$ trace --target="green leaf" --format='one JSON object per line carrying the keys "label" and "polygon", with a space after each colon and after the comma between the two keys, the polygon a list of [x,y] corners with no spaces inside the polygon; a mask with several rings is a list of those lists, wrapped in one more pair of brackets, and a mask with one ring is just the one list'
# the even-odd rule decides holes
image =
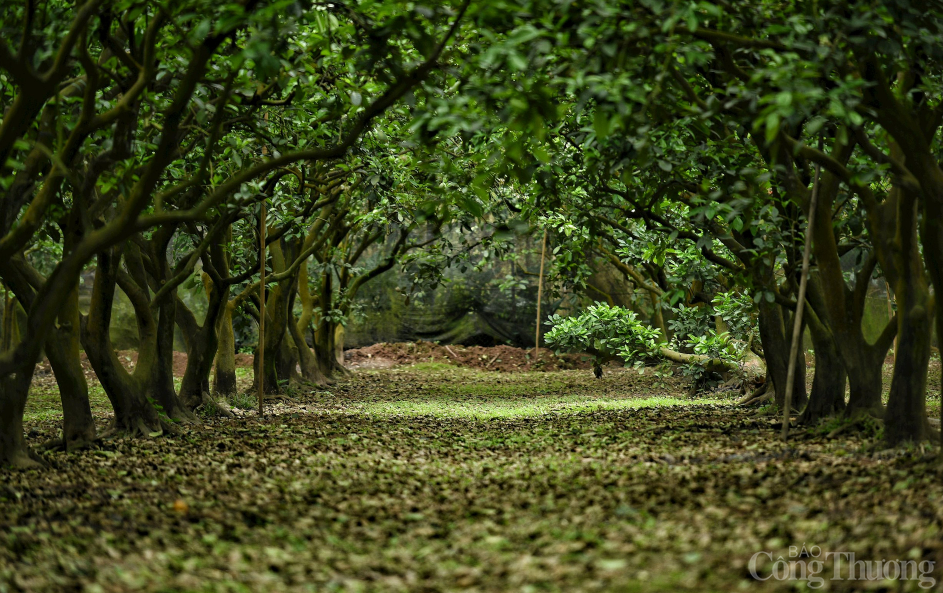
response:
{"label": "green leaf", "polygon": [[605,140],[609,134],[609,128],[610,122],[605,113],[602,109],[597,109],[594,113],[593,125],[598,140],[601,141]]}

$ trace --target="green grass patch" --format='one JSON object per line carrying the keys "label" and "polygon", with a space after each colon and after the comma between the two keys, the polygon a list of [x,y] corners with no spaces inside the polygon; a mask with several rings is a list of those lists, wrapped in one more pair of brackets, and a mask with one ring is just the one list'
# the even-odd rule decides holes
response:
{"label": "green grass patch", "polygon": [[356,407],[365,414],[385,416],[394,415],[447,417],[474,419],[485,419],[539,416],[552,413],[575,413],[605,410],[615,410],[730,403],[720,399],[687,399],[668,397],[587,398],[583,395],[560,395],[562,396],[530,399],[520,398],[502,399],[496,395],[494,400],[472,400],[438,397],[429,399],[401,400],[371,403]]}

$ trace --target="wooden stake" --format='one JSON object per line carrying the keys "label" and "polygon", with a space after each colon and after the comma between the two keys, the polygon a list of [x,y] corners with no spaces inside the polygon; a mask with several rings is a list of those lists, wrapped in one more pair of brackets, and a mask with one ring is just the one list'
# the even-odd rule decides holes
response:
{"label": "wooden stake", "polygon": [[535,349],[535,360],[539,359],[540,329],[542,290],[542,283],[544,271],[544,265],[547,237],[547,229],[545,229],[543,236],[540,267],[539,271],[538,288],[537,311],[536,326]]}
{"label": "wooden stake", "polygon": [[0,336],[0,348],[4,351],[8,350],[11,345],[11,341],[10,322],[11,316],[9,315],[10,307],[10,300],[8,291],[8,287],[4,284],[3,303],[3,312],[2,321],[3,325],[2,330],[2,336]]}
{"label": "wooden stake", "polygon": [[[893,310],[891,300],[892,299],[891,290],[888,283],[885,278],[885,283],[887,296],[887,300],[888,322],[893,318]],[[893,355],[892,359],[896,365],[896,354],[898,343],[898,336],[895,334]]]}
{"label": "wooden stake", "polygon": [[812,191],[802,266],[800,277],[800,282],[796,308],[785,391],[785,398],[783,416],[782,439],[785,443],[788,439],[788,434],[793,391],[795,380],[795,369],[801,338],[802,318],[810,264],[811,249],[816,208],[817,203],[820,167],[817,163],[815,170],[815,174]]}
{"label": "wooden stake", "polygon": [[259,359],[258,384],[259,414],[261,418],[264,414],[264,339],[265,317],[265,277],[266,243],[266,207],[264,199],[261,204],[260,227],[260,285],[259,292],[260,296],[259,317],[259,339],[258,343]]}

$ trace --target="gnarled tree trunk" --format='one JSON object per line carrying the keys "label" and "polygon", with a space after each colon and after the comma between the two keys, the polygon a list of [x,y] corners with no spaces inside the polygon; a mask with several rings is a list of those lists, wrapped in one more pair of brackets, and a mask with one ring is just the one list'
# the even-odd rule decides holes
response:
{"label": "gnarled tree trunk", "polygon": [[80,449],[89,446],[96,438],[96,429],[89,402],[88,387],[80,357],[81,330],[78,303],[78,288],[77,284],[66,301],[63,311],[59,314],[59,325],[50,332],[45,344],[45,350],[57,382],[63,409],[62,447],[69,451]]}
{"label": "gnarled tree trunk", "polygon": [[118,273],[118,255],[115,249],[109,249],[99,253],[94,286],[88,315],[83,321],[82,342],[89,360],[111,403],[115,413],[112,428],[115,432],[146,436],[162,431],[162,423],[158,412],[148,399],[148,385],[142,378],[151,379],[156,361],[156,327],[151,320],[139,318],[139,331],[141,343],[138,362],[133,375],[127,371],[118,359],[110,339],[110,325]]}
{"label": "gnarled tree trunk", "polygon": [[815,367],[812,388],[806,408],[798,419],[797,423],[812,424],[822,419],[842,414],[845,408],[845,393],[847,376],[834,342],[834,337],[810,307],[807,311],[807,319],[814,350]]}
{"label": "gnarled tree trunk", "polygon": [[[785,325],[782,309],[778,304],[768,302],[764,299],[759,306],[759,323],[760,335],[766,362],[768,376],[772,379],[774,390],[774,401],[781,409],[785,404],[785,388],[787,381],[787,371],[789,364],[789,352],[790,344],[786,337]],[[799,356],[797,357],[795,379],[792,396],[792,406],[800,410],[806,405],[808,398],[805,382],[805,359],[804,350],[800,349]]]}
{"label": "gnarled tree trunk", "polygon": [[[298,278],[298,288],[297,293],[301,306],[301,314],[297,322],[292,323],[293,320],[289,320],[288,329],[298,354],[302,378],[317,385],[323,385],[327,383],[327,379],[322,373],[315,355],[304,338],[304,334],[311,322],[313,314],[313,302],[308,285],[307,261],[300,266]],[[289,311],[293,311],[294,305],[294,294],[289,306]]]}
{"label": "gnarled tree trunk", "polygon": [[898,326],[894,368],[885,418],[885,438],[889,446],[897,446],[906,442],[918,442],[929,438],[931,433],[926,414],[926,394],[927,376],[930,354],[933,313],[930,302],[929,288],[917,241],[916,195],[908,191],[899,191],[897,198],[897,238],[892,247],[896,277],[895,290],[898,306],[897,320]]}
{"label": "gnarled tree trunk", "polygon": [[[207,311],[202,325],[198,324],[192,312],[178,298],[177,305],[177,323],[183,331],[187,347],[187,365],[182,379],[179,398],[188,409],[193,410],[207,399],[210,393],[210,376],[217,353],[225,348],[229,348],[232,365],[229,390],[222,393],[235,393],[235,381],[234,341],[230,316],[228,329],[230,344],[221,344],[222,323],[228,308],[229,288],[228,284],[220,290],[204,273],[203,278],[208,301]],[[217,365],[217,393],[219,371]]]}
{"label": "gnarled tree trunk", "polygon": [[214,394],[222,396],[234,394],[237,390],[235,356],[235,341],[232,323],[234,303],[228,302],[223,308],[223,312],[219,320],[218,329],[218,347],[216,352],[213,385]]}
{"label": "gnarled tree trunk", "polygon": [[0,379],[0,465],[8,465],[18,468],[24,468],[42,467],[44,463],[26,446],[23,428],[23,417],[30,383],[32,379],[33,371],[32,365]]}

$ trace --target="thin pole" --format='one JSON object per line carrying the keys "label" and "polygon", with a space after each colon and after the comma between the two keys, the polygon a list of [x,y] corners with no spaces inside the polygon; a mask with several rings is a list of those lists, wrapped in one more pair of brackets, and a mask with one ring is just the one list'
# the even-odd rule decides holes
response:
{"label": "thin pole", "polygon": [[258,344],[259,358],[258,392],[259,408],[259,415],[261,418],[264,414],[264,342],[265,316],[265,271],[266,249],[266,205],[264,199],[261,204],[260,229],[260,282],[259,293],[260,297],[259,316],[259,340]]}
{"label": "thin pole", "polygon": [[0,337],[0,348],[5,351],[9,349],[11,345],[10,332],[10,318],[9,314],[10,302],[8,291],[8,287],[4,283],[3,304],[3,318],[2,337]]}
{"label": "thin pole", "polygon": [[787,442],[793,391],[795,380],[795,369],[801,337],[802,319],[809,272],[812,240],[818,193],[820,167],[817,163],[815,170],[815,175],[813,184],[803,258],[793,331],[785,391],[785,401],[783,415],[782,440]]}
{"label": "thin pole", "polygon": [[544,265],[547,237],[547,231],[546,227],[543,235],[540,268],[539,271],[538,287],[537,308],[535,347],[535,359],[539,359],[540,328],[542,293],[542,283],[544,271]]}
{"label": "thin pole", "polygon": [[[891,299],[892,299],[891,290],[885,277],[885,283],[887,296],[887,300],[888,322],[893,318],[893,311]],[[894,344],[893,356],[892,360],[896,363],[896,356],[898,335],[895,335]]]}

